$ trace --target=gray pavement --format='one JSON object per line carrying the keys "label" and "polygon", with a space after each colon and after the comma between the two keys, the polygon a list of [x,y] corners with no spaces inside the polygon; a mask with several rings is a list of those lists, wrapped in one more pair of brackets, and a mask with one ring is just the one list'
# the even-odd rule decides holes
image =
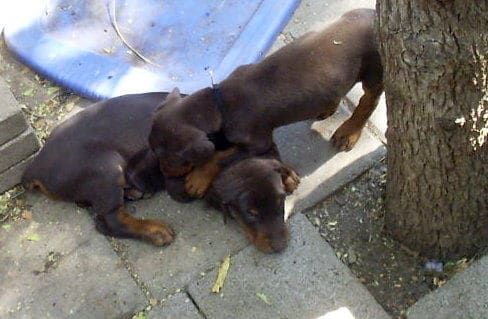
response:
{"label": "gray pavement", "polygon": [[247,240],[234,221],[229,221],[224,225],[221,213],[208,207],[204,202],[200,201],[189,204],[182,204],[174,201],[165,193],[160,193],[150,199],[140,201],[130,206],[136,209],[136,215],[146,218],[161,218],[170,223],[177,234],[175,242],[165,248],[157,248],[140,241],[130,240],[117,240],[134,270],[145,284],[152,295],[158,299],[162,299],[184,288],[193,278],[213,267],[226,255],[236,253],[248,245]]}
{"label": "gray pavement", "polygon": [[342,103],[335,115],[320,122],[304,121],[277,129],[274,134],[274,138],[284,161],[292,165],[301,176],[301,181],[298,189],[291,195],[287,197],[286,206],[287,213],[297,212],[314,205],[358,176],[367,169],[382,159],[386,153],[385,147],[378,138],[368,130],[364,130],[359,140],[353,149],[348,152],[337,152],[329,142],[331,137],[335,131],[350,115],[345,103]]}
{"label": "gray pavement", "polygon": [[0,234],[0,283],[0,318],[125,318],[131,318],[134,313],[144,308],[147,299],[135,283],[109,244],[106,238],[95,231],[91,217],[83,210],[70,203],[52,201],[38,194],[28,194],[27,201],[32,207],[32,217],[31,221],[3,225]]}
{"label": "gray pavement", "polygon": [[[216,277],[216,270],[190,283],[188,291],[207,318],[317,318],[342,308],[354,318],[374,319],[389,318],[385,311],[380,307],[369,293],[337,258],[334,251],[327,245],[304,215],[296,214],[290,219],[291,242],[286,251],[280,254],[265,254],[249,246],[231,259],[231,266],[223,289],[220,294],[211,293],[211,288]],[[264,300],[257,296],[265,296]]]}
{"label": "gray pavement", "polygon": [[[385,155],[384,134],[386,127],[384,103],[380,106],[355,148],[347,153],[336,153],[328,142],[336,127],[349,116],[351,107],[361,95],[361,87],[356,87],[345,99],[338,113],[325,121],[298,123],[276,130],[275,137],[284,160],[295,166],[303,178],[299,189],[286,200],[287,211],[297,213],[290,218],[291,238],[290,246],[281,254],[266,255],[256,250],[248,241],[234,221],[223,222],[221,213],[200,202],[184,204],[174,202],[164,193],[127,205],[138,217],[164,219],[170,223],[177,233],[176,241],[167,247],[157,247],[135,240],[109,239],[96,232],[91,215],[74,204],[52,201],[38,194],[27,194],[24,199],[31,207],[32,217],[0,226],[0,318],[129,318],[143,310],[146,318],[323,318],[389,318],[369,293],[336,257],[334,252],[300,211],[320,201],[369,168]],[[430,318],[428,314],[441,308],[460,309],[478,319],[477,314],[486,314],[486,303],[475,302],[477,296],[485,296],[487,281],[478,282],[487,267],[486,259],[455,278],[437,293],[430,295],[411,308],[411,318]],[[322,26],[351,8],[374,7],[374,0],[304,0],[276,42],[273,50],[308,31]],[[231,254],[230,271],[220,294],[211,293],[211,287],[221,260]],[[449,310],[443,318],[454,318],[455,310]],[[458,285],[466,288],[452,292]],[[458,306],[464,302],[469,309]]]}
{"label": "gray pavement", "polygon": [[149,312],[146,319],[176,318],[174,319],[204,319],[205,317],[200,313],[198,309],[187,294],[181,292],[171,296],[163,302],[161,306],[156,307]]}

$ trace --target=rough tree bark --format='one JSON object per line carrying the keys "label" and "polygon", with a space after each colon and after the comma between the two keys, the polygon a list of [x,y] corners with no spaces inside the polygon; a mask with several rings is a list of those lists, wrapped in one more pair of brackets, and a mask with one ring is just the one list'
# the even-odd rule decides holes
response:
{"label": "rough tree bark", "polygon": [[388,125],[387,135],[388,145],[386,204],[385,226],[388,232],[401,243],[429,258],[452,259],[472,255],[488,246],[488,100],[488,0],[377,0],[379,47],[385,69],[385,85]]}

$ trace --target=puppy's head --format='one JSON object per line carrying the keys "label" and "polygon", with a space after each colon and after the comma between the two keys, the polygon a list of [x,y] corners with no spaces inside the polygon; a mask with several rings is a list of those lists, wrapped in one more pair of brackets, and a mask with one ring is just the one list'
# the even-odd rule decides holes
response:
{"label": "puppy's head", "polygon": [[208,138],[205,132],[190,124],[183,113],[183,100],[178,89],[174,89],[161,104],[154,115],[152,128],[149,137],[149,144],[159,161],[162,173],[170,177],[176,177],[186,175],[194,166],[198,166],[208,161],[215,151],[214,145]]}
{"label": "puppy's head", "polygon": [[257,248],[264,252],[278,252],[284,250],[288,245],[289,234],[285,219],[284,201],[286,196],[285,177],[282,168],[282,163],[273,159],[257,159],[253,158],[242,161],[227,168],[216,178],[208,195],[219,201],[224,212],[234,217],[249,238]]}

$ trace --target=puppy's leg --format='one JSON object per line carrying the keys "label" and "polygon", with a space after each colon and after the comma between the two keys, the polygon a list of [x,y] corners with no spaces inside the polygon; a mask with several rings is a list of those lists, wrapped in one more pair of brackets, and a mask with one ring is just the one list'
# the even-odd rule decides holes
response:
{"label": "puppy's leg", "polygon": [[124,206],[124,192],[123,187],[126,182],[123,173],[116,169],[111,172],[106,170],[101,174],[96,174],[94,179],[80,187],[80,195],[86,198],[89,198],[96,213],[99,221],[97,229],[107,235],[119,237],[127,237],[143,239],[155,245],[162,245],[171,243],[174,239],[175,235],[174,231],[165,223],[157,220],[143,220],[135,218],[128,213]]}
{"label": "puppy's leg", "polygon": [[60,196],[48,190],[46,186],[44,185],[42,181],[36,179],[30,182],[24,183],[23,187],[29,190],[33,190],[36,189],[40,191],[45,195],[51,199],[54,200],[60,200],[61,198]]}
{"label": "puppy's leg", "polygon": [[164,188],[164,177],[159,168],[159,163],[153,152],[147,149],[136,155],[128,165],[125,170],[126,185],[124,185],[124,197],[129,200],[137,200],[143,198],[150,198],[156,191]]}
{"label": "puppy's leg", "polygon": [[134,217],[122,205],[117,208],[112,210],[106,214],[98,216],[99,220],[105,227],[104,229],[97,228],[107,235],[118,237],[140,238],[158,246],[169,244],[174,241],[175,233],[170,226],[161,221],[155,220],[142,220]]}
{"label": "puppy's leg", "polygon": [[334,133],[331,140],[332,144],[340,151],[350,151],[359,139],[363,128],[365,126],[366,122],[376,107],[383,90],[383,85],[379,84],[373,87],[367,87],[363,82],[363,89],[365,92],[355,110],[349,119],[344,122]]}
{"label": "puppy's leg", "polygon": [[221,167],[220,163],[223,159],[232,155],[237,151],[237,147],[233,147],[226,150],[216,152],[214,156],[206,163],[202,166],[196,167],[186,176],[185,181],[185,189],[188,194],[194,197],[202,197],[206,192],[215,178],[221,171]]}
{"label": "puppy's leg", "polygon": [[144,194],[143,192],[138,189],[134,187],[129,187],[131,188],[124,188],[124,198],[131,201],[139,200],[139,199],[143,198]]}

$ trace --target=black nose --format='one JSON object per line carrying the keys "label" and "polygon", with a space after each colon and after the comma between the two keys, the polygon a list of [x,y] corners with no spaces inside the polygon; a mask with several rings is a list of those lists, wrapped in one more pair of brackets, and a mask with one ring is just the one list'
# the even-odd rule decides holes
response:
{"label": "black nose", "polygon": [[288,237],[286,234],[285,236],[278,238],[273,239],[270,243],[270,246],[273,252],[280,252],[287,248],[288,244]]}

